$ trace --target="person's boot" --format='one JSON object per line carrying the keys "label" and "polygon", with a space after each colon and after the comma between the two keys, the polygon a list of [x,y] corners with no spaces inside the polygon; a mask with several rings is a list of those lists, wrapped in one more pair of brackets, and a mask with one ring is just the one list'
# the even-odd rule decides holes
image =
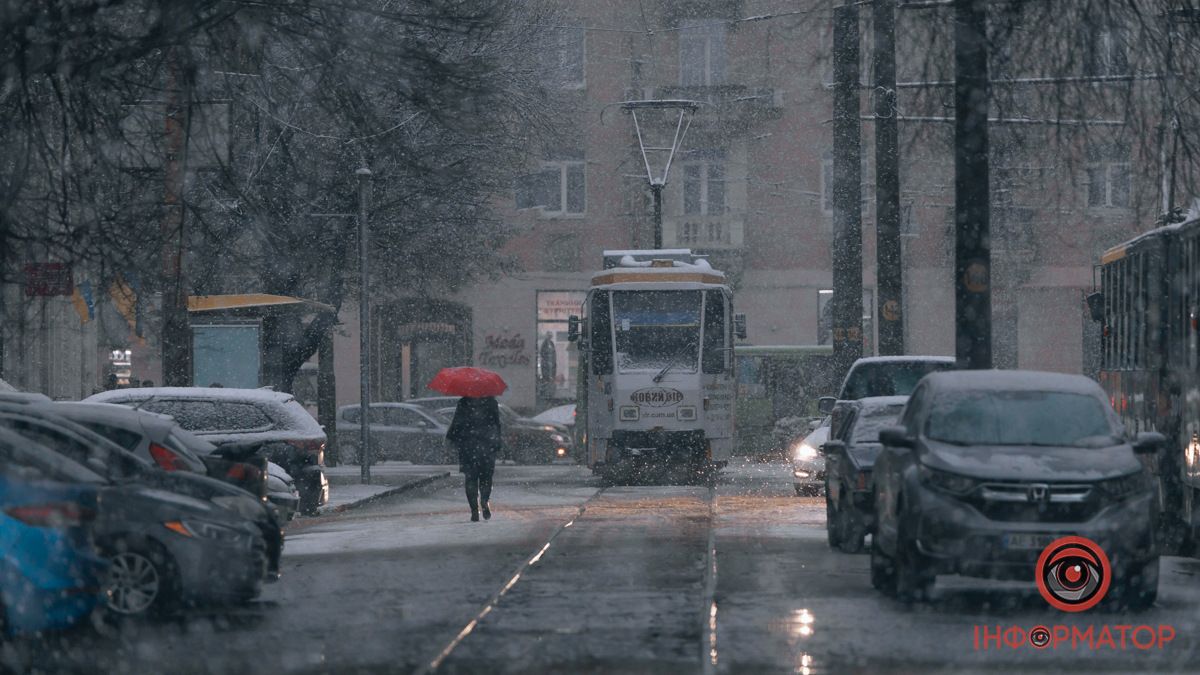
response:
{"label": "person's boot", "polygon": [[479,512],[476,510],[472,510],[471,515],[471,521],[474,522],[478,522],[480,519]]}
{"label": "person's boot", "polygon": [[489,503],[485,501],[482,505],[482,512],[484,520],[490,520],[491,512],[489,507]]}

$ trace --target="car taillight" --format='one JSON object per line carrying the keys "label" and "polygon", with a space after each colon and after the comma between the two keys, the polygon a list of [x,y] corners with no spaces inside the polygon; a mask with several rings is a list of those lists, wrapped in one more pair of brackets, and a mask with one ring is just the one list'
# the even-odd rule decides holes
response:
{"label": "car taillight", "polygon": [[226,472],[226,478],[239,481],[256,482],[261,479],[262,473],[258,468],[246,463],[239,462],[231,465]]}
{"label": "car taillight", "polygon": [[315,456],[317,464],[323,464],[324,456],[325,440],[298,440],[296,441],[288,441],[288,444],[310,455]]}
{"label": "car taillight", "polygon": [[152,458],[159,467],[167,471],[188,471],[190,468],[186,461],[178,454],[170,449],[156,443],[150,443],[149,450]]}
{"label": "car taillight", "polygon": [[67,501],[66,503],[53,503],[12,507],[5,510],[6,514],[30,526],[43,527],[69,527],[78,526],[93,519],[95,515],[95,511]]}

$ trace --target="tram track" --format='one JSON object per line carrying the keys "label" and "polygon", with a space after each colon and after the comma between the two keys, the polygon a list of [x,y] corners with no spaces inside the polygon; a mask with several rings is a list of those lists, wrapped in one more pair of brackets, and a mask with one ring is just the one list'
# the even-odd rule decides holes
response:
{"label": "tram track", "polygon": [[[606,485],[600,488],[580,505],[571,517],[557,526],[539,547],[519,565],[499,588],[455,635],[430,656],[423,659],[414,674],[425,675],[436,673],[486,618],[499,608],[505,597],[527,576],[531,569],[543,559],[558,537],[575,525],[594,504],[617,486]],[[716,512],[716,487],[711,485],[706,489],[707,515],[708,524],[705,539],[700,605],[697,609],[697,619],[699,623],[699,636],[697,651],[699,670],[706,675],[716,672],[718,661],[717,628],[717,604],[715,596],[718,569],[715,542]]]}

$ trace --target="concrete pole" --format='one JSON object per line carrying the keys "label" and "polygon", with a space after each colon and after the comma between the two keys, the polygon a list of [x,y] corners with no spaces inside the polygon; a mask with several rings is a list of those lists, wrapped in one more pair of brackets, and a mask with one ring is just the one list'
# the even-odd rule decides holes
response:
{"label": "concrete pole", "polygon": [[834,9],[833,52],[834,77],[833,132],[834,158],[832,264],[833,287],[832,310],[834,360],[838,373],[844,373],[862,354],[863,343],[862,326],[861,144],[860,98],[859,87],[859,12],[857,4],[848,4]]}
{"label": "concrete pole", "polygon": [[873,49],[875,118],[876,200],[876,234],[879,346],[879,355],[904,355],[903,276],[902,251],[900,231],[900,192],[898,131],[897,127],[895,42],[896,0],[875,0],[873,11],[874,44]]}
{"label": "concrete pole", "polygon": [[359,197],[359,223],[360,303],[359,309],[360,333],[360,415],[361,483],[370,485],[372,456],[369,431],[370,387],[370,329],[368,223],[367,217],[368,195],[372,173],[368,168],[364,167],[357,170]]}

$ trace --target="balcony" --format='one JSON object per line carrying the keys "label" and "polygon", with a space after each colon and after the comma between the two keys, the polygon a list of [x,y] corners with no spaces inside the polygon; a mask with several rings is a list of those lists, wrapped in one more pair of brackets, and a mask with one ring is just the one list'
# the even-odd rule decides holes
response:
{"label": "balcony", "polygon": [[702,215],[684,215],[664,218],[664,244],[697,250],[735,250],[742,248],[744,225],[742,220],[723,215],[716,216]]}
{"label": "balcony", "polygon": [[763,122],[779,118],[784,104],[783,91],[767,87],[749,87],[742,85],[711,85],[707,86],[668,86],[644,89],[642,94],[652,94],[648,98],[696,100],[702,103],[693,120],[693,127],[724,133],[743,131]]}

